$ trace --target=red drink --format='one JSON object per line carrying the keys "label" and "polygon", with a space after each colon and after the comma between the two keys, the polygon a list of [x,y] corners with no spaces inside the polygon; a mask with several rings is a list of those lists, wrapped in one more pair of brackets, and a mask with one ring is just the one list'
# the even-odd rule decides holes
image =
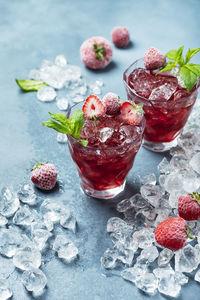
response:
{"label": "red drink", "polygon": [[[70,135],[68,135],[68,143],[70,152],[73,159],[77,166],[78,171],[83,189],[89,195],[98,198],[112,198],[124,189],[125,182],[125,178],[132,166],[136,155],[140,147],[142,140],[145,123],[144,118],[141,118],[137,125],[131,125],[122,119],[121,113],[115,116],[105,115],[95,121],[89,119],[85,119],[83,128],[80,133],[83,139],[88,141],[87,147],[82,146],[80,142],[79,142]],[[71,108],[67,117],[76,110],[80,108],[80,104]]]}
{"label": "red drink", "polygon": [[193,106],[197,98],[198,92],[198,87],[197,85],[189,92],[184,88],[179,85],[177,78],[165,73],[155,75],[156,71],[150,71],[145,69],[142,60],[138,60],[129,67],[124,73],[124,80],[125,86],[129,100],[134,100],[135,103],[143,103],[143,107],[145,114],[146,122],[146,126],[144,134],[144,146],[151,150],[158,151],[163,151],[167,150],[172,146],[173,142],[179,134],[184,126],[191,112]]}

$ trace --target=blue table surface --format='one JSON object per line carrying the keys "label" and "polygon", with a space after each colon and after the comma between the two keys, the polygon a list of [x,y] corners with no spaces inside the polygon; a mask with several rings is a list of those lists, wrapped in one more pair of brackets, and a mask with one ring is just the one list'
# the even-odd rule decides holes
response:
{"label": "blue table surface", "polygon": [[[129,174],[125,193],[115,201],[102,201],[92,199],[81,193],[77,174],[66,145],[57,144],[55,131],[42,127],[40,123],[48,118],[48,111],[57,112],[55,102],[45,104],[37,100],[35,93],[21,93],[15,82],[14,78],[27,78],[30,69],[40,66],[43,59],[53,60],[57,54],[63,53],[71,64],[79,65],[88,81],[93,81],[98,78],[102,78],[105,84],[104,93],[111,91],[115,92],[122,98],[126,97],[122,79],[122,73],[135,59],[142,57],[146,49],[151,46],[155,46],[165,52],[183,45],[187,48],[200,47],[199,22],[200,0],[142,0],[128,1],[116,0],[86,1],[76,0],[72,1],[66,0],[20,0],[6,1],[0,0],[0,57],[1,115],[0,119],[1,141],[0,151],[1,167],[1,186],[10,185],[16,187],[25,180],[29,180],[29,171],[33,164],[33,158],[43,161],[49,161],[54,163],[59,171],[60,177],[65,183],[65,192],[61,194],[57,190],[47,194],[39,192],[42,198],[50,197],[53,201],[65,201],[78,220],[78,233],[73,238],[80,251],[80,259],[70,265],[64,265],[56,256],[41,267],[48,279],[48,287],[45,294],[37,299],[60,300],[72,299],[87,300],[112,300],[146,299],[149,297],[142,293],[133,285],[116,276],[105,276],[100,264],[100,258],[105,250],[110,246],[110,240],[106,231],[106,223],[109,218],[117,215],[115,208],[115,202],[138,191],[137,177],[152,172],[157,173],[157,165],[165,155],[153,153],[141,148],[136,158],[133,168]],[[100,35],[110,40],[110,34],[112,27],[118,25],[126,25],[130,31],[132,43],[127,49],[118,49],[114,47],[113,62],[107,69],[98,71],[92,71],[84,67],[79,58],[79,49],[82,42],[89,37]],[[13,300],[23,300],[32,298],[31,294],[27,293],[20,281],[20,273],[15,270],[8,279],[13,293]],[[183,287],[180,299],[199,299],[200,285],[192,280],[189,284]],[[8,259],[0,257],[0,270],[11,268],[12,262]],[[163,299],[162,295],[158,294],[151,299]]]}

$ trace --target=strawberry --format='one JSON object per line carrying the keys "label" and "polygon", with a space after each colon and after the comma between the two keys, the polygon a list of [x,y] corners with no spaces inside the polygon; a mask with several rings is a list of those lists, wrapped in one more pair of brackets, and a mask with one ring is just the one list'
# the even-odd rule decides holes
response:
{"label": "strawberry", "polygon": [[189,194],[185,194],[180,196],[178,200],[178,210],[179,216],[186,220],[190,221],[191,220],[196,220],[200,218],[200,194],[193,192],[195,193]]}
{"label": "strawberry", "polygon": [[31,181],[39,188],[43,190],[49,190],[53,189],[56,183],[57,175],[58,174],[56,169],[54,165],[53,164],[45,163],[41,163],[37,162],[35,166],[32,168],[31,173]]}
{"label": "strawberry", "polygon": [[108,93],[103,97],[102,102],[104,105],[106,110],[106,114],[111,115],[117,115],[120,111],[120,107],[121,107],[118,95],[117,95],[114,93],[110,92]]}
{"label": "strawberry", "polygon": [[192,239],[194,238],[189,235],[190,228],[188,226],[187,228],[187,223],[183,218],[179,217],[172,217],[165,220],[158,225],[155,231],[155,239],[158,244],[165,247],[175,251],[185,246],[188,237]]}
{"label": "strawberry", "polygon": [[94,95],[90,95],[86,100],[82,108],[82,110],[84,113],[85,117],[89,118],[98,117],[102,116],[105,112],[105,108],[103,104],[100,99],[96,96]]}
{"label": "strawberry", "polygon": [[134,105],[127,101],[126,101],[122,103],[121,108],[120,108],[123,119],[127,122],[132,125],[136,124],[137,120],[138,120],[137,111],[134,106]]}

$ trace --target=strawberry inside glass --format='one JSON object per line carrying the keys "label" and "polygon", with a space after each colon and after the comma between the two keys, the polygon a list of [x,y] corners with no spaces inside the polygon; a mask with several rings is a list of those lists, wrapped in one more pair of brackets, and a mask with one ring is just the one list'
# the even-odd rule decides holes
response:
{"label": "strawberry inside glass", "polygon": [[[90,196],[98,198],[111,198],[115,196],[124,189],[125,179],[133,164],[136,155],[140,147],[142,140],[145,122],[142,115],[133,126],[123,119],[121,112],[115,115],[107,115],[105,112],[101,117],[94,119],[84,117],[84,125],[80,132],[81,138],[89,142],[86,148],[84,146],[70,135],[68,135],[69,148],[72,158],[76,164],[83,189]],[[81,104],[77,104],[70,110],[67,117],[70,118],[70,115],[76,110],[81,108]],[[93,105],[89,106],[92,110]]]}
{"label": "strawberry inside glass", "polygon": [[[176,139],[184,126],[190,114],[198,95],[198,85],[197,83],[189,93],[187,90],[179,85],[177,78],[173,76],[168,72],[161,73],[155,76],[156,71],[148,70],[145,69],[142,60],[138,60],[129,67],[124,73],[124,80],[125,86],[129,100],[134,100],[135,103],[143,103],[143,107],[145,114],[146,124],[144,136],[147,148],[150,148],[155,151],[164,151],[168,149],[165,145],[156,146],[157,143],[169,143]],[[148,146],[152,143],[154,147]]]}

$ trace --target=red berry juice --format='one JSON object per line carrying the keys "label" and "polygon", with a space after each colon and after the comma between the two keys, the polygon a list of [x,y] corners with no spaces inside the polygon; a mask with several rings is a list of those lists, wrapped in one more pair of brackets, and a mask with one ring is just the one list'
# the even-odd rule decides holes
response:
{"label": "red berry juice", "polygon": [[[95,197],[95,191],[103,191],[113,189],[120,186],[124,183],[126,177],[133,164],[136,155],[140,147],[142,141],[145,122],[144,117],[139,121],[137,125],[130,125],[123,120],[121,114],[114,116],[105,115],[95,121],[89,119],[85,119],[83,128],[80,133],[82,138],[88,141],[88,146],[84,147],[71,136],[68,136],[69,146],[70,152],[73,159],[77,166],[83,189],[90,195]],[[112,196],[108,194],[108,199]]]}
{"label": "red berry juice", "polygon": [[144,139],[151,142],[160,143],[170,142],[176,138],[184,126],[190,114],[198,94],[198,87],[196,86],[189,92],[178,84],[177,78],[165,73],[161,73],[155,76],[155,72],[138,67],[134,68],[134,64],[124,72],[124,81],[129,101],[133,99],[135,103],[143,103],[143,108],[145,113],[146,125],[144,135]]}

